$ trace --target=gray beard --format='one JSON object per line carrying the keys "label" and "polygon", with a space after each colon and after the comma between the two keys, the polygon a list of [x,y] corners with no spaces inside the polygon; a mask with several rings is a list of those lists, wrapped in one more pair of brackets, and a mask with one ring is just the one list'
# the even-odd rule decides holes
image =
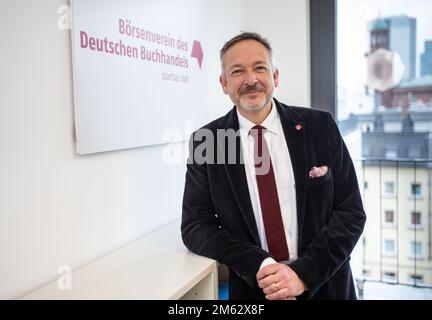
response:
{"label": "gray beard", "polygon": [[238,107],[248,112],[258,112],[265,108],[264,107],[268,105],[272,98],[270,97],[268,97],[263,103],[262,105],[255,107],[253,107],[245,106],[239,103],[239,105]]}

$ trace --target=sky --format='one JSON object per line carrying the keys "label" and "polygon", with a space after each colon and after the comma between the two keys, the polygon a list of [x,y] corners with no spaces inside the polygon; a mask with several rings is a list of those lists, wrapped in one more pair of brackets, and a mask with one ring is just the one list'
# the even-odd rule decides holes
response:
{"label": "sky", "polygon": [[[345,87],[345,93],[349,102],[349,96],[357,96],[363,92],[366,81],[366,63],[364,54],[369,51],[369,36],[368,23],[379,16],[399,15],[403,14],[417,19],[417,52],[416,75],[419,76],[420,61],[419,57],[424,51],[424,40],[432,40],[432,0],[364,0],[360,1],[352,0],[338,0],[338,26],[337,30],[338,44],[337,52],[338,58],[338,87]],[[357,111],[356,108],[351,105],[352,110],[340,110],[339,117],[343,117],[349,113]]]}

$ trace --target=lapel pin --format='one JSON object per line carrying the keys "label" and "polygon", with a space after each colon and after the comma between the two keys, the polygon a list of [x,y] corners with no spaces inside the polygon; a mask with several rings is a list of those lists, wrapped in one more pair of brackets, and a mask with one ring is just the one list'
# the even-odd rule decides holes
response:
{"label": "lapel pin", "polygon": [[302,125],[300,124],[296,124],[295,127],[296,130],[299,131],[302,129]]}

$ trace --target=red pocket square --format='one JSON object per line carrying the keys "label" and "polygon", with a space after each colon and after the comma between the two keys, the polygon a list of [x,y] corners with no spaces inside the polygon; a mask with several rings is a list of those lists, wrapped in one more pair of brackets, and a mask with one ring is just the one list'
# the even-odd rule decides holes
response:
{"label": "red pocket square", "polygon": [[316,167],[314,166],[309,172],[309,177],[313,178],[317,178],[326,175],[326,174],[328,171],[328,167],[326,166]]}

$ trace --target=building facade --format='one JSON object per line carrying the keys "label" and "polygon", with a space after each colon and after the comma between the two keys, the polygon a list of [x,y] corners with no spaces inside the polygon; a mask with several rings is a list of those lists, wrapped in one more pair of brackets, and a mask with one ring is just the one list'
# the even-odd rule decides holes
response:
{"label": "building facade", "polygon": [[362,150],[363,160],[362,164],[363,200],[368,219],[363,236],[363,274],[365,278],[394,283],[432,286],[432,250],[431,241],[432,231],[431,217],[432,211],[431,204],[432,162],[431,158],[432,142],[432,133],[425,131],[415,133],[414,122],[410,115],[399,112],[400,129],[385,130],[386,124],[382,114],[375,114],[374,124],[373,128],[362,133]]}
{"label": "building facade", "polygon": [[420,61],[420,74],[421,76],[432,75],[432,40],[429,40],[424,42],[424,52],[425,53],[421,54]]}

